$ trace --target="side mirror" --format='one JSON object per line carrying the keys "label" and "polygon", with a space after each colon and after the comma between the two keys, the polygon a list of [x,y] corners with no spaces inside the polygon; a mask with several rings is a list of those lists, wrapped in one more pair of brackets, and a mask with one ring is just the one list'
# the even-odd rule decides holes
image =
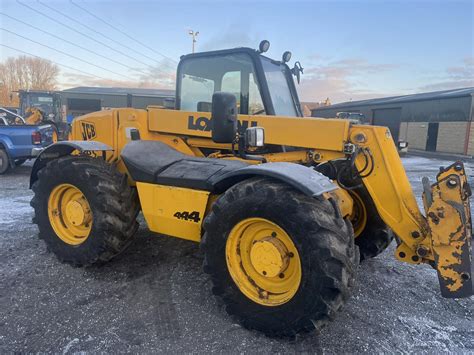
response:
{"label": "side mirror", "polygon": [[211,117],[212,123],[212,140],[217,143],[231,143],[234,141],[237,131],[237,107],[236,98],[233,94],[224,92],[217,92],[213,94],[212,101],[212,113]]}

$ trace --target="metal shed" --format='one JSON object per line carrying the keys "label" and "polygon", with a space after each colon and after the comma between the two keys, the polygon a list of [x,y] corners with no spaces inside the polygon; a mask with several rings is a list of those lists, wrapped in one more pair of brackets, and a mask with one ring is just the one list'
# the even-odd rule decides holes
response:
{"label": "metal shed", "polygon": [[474,155],[474,125],[470,125],[474,114],[474,87],[417,94],[348,102],[312,109],[312,117],[334,118],[338,112],[356,112],[364,114],[369,123],[389,127],[395,141],[401,140],[408,141],[410,149],[442,152],[469,155]]}
{"label": "metal shed", "polygon": [[69,121],[73,118],[88,113],[104,109],[122,107],[131,107],[143,109],[150,105],[155,105],[169,107],[174,107],[175,94],[174,90],[140,88],[100,87],[77,87],[75,88],[67,89],[60,92],[63,106]]}

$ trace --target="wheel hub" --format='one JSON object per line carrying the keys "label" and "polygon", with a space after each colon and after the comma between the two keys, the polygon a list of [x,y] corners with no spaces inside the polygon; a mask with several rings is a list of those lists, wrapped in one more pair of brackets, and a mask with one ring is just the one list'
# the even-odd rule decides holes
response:
{"label": "wheel hub", "polygon": [[84,242],[89,236],[92,229],[93,215],[91,208],[88,201],[82,192],[75,186],[68,184],[58,184],[50,193],[48,201],[48,214],[51,226],[58,237],[67,244],[76,246]]}
{"label": "wheel hub", "polygon": [[288,252],[284,244],[280,240],[275,237],[267,237],[254,243],[250,252],[250,258],[252,265],[260,275],[271,278],[281,274],[287,268],[289,260]]}
{"label": "wheel hub", "polygon": [[90,220],[90,210],[87,208],[86,203],[82,197],[80,199],[69,201],[66,206],[66,217],[73,225],[77,226],[86,225]]}
{"label": "wheel hub", "polygon": [[302,274],[301,269],[301,259],[291,237],[280,226],[269,220],[257,217],[251,217],[241,221],[234,226],[230,232],[226,244],[226,259],[228,270],[233,280],[242,293],[257,304],[268,306],[277,306],[288,302],[296,293],[299,288]]}

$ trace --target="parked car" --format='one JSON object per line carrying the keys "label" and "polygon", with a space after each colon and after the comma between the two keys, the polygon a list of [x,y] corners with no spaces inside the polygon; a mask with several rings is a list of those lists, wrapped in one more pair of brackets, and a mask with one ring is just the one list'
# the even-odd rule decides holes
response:
{"label": "parked car", "polygon": [[40,154],[46,147],[53,143],[53,138],[54,130],[53,126],[49,124],[43,125],[10,125],[4,117],[0,117],[0,174],[4,174],[10,169],[22,164],[27,160],[34,158]]}

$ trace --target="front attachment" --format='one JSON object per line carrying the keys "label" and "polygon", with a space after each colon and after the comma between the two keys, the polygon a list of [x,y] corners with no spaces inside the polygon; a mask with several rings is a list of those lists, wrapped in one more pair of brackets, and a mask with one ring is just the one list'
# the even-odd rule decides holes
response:
{"label": "front attachment", "polygon": [[431,244],[435,260],[435,266],[437,270],[442,296],[449,298],[456,298],[467,297],[473,294],[472,269],[472,234],[471,215],[469,199],[471,191],[462,162],[457,162],[446,168],[441,168],[437,176],[437,182],[429,187],[425,179],[424,183],[425,191],[423,195],[428,223],[431,231]]}

